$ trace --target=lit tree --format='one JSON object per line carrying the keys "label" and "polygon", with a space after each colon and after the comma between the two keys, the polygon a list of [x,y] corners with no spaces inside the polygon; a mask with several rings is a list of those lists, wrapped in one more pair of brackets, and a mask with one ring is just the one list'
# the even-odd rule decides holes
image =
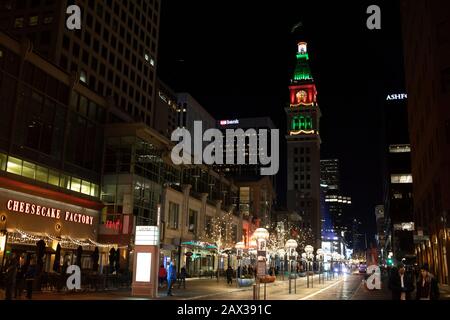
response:
{"label": "lit tree", "polygon": [[[200,236],[200,240],[203,241],[215,244],[217,248],[217,253],[219,257],[228,251],[233,249],[235,244],[233,237],[233,233],[232,228],[233,217],[231,212],[228,212],[221,216],[216,216],[212,218],[204,233]],[[219,270],[219,265],[217,267]]]}

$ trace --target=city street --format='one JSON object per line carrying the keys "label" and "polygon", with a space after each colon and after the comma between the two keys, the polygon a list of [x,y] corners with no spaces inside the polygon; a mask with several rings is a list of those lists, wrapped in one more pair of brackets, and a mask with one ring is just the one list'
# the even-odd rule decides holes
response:
{"label": "city street", "polygon": [[[307,277],[297,278],[296,287],[293,279],[291,282],[291,294],[289,294],[289,281],[279,279],[274,283],[266,284],[266,300],[378,300],[391,299],[387,289],[379,291],[367,291],[362,284],[363,276],[358,274],[353,274],[344,276],[335,276],[335,278],[319,282],[318,274],[310,278],[310,288],[307,288]],[[238,288],[235,281],[232,285],[227,285],[225,279],[220,279],[219,283],[215,278],[213,279],[189,279],[186,283],[186,289],[174,286],[174,296],[167,296],[164,290],[161,290],[158,299],[165,300],[253,300],[253,287],[245,287]],[[33,300],[116,300],[123,299],[138,300],[147,299],[140,297],[132,297],[130,291],[126,290],[119,290],[110,292],[68,293],[45,292],[33,294]],[[264,300],[264,285],[261,285],[260,300]],[[0,291],[0,299],[4,299],[4,291]],[[25,299],[23,295],[21,299]]]}

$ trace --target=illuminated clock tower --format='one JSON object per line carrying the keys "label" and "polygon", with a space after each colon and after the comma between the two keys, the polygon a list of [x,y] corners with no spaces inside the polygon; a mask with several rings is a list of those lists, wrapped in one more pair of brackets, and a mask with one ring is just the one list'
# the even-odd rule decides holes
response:
{"label": "illuminated clock tower", "polygon": [[320,192],[320,145],[319,124],[321,113],[316,99],[317,93],[315,84],[310,71],[308,51],[306,42],[297,42],[297,61],[294,73],[289,88],[290,96],[289,105],[285,108],[287,116],[287,204],[288,210],[297,212],[302,217],[304,226],[312,228],[316,241],[313,245],[316,249],[320,247],[321,235]]}

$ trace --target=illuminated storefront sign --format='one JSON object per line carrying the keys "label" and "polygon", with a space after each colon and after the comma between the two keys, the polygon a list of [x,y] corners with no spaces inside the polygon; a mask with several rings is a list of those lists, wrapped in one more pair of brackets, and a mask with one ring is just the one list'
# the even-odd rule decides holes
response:
{"label": "illuminated storefront sign", "polygon": [[14,200],[8,200],[6,206],[9,211],[26,214],[40,216],[44,217],[58,220],[62,219],[66,221],[89,225],[93,225],[93,217],[83,214],[60,210],[60,209],[48,207],[27,202]]}
{"label": "illuminated storefront sign", "polygon": [[239,120],[237,119],[235,120],[220,120],[219,124],[223,126],[226,125],[234,125],[239,124]]}

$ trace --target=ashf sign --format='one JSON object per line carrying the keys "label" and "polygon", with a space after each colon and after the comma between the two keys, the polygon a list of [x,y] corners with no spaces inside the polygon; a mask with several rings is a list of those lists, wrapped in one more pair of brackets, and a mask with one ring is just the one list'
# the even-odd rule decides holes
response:
{"label": "ashf sign", "polygon": [[401,94],[395,94],[387,95],[386,101],[387,99],[387,101],[396,100],[403,100],[407,99],[407,94],[403,93]]}
{"label": "ashf sign", "polygon": [[147,296],[152,298],[157,297],[158,283],[158,268],[159,246],[159,230],[158,226],[136,226],[134,255],[133,262],[133,271],[132,295]]}

